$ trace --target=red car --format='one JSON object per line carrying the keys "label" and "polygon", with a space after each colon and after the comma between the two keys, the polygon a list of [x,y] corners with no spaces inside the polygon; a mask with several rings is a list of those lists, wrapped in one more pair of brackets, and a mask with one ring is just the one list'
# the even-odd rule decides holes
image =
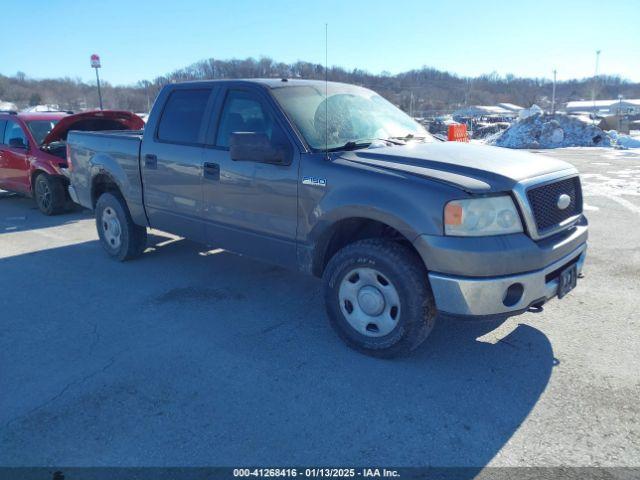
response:
{"label": "red car", "polygon": [[65,141],[69,130],[95,131],[112,130],[141,130],[144,126],[143,120],[135,114],[125,111],[90,111],[72,115],[62,112],[47,112],[21,113],[0,111],[0,189],[20,193],[35,198],[38,207],[46,216],[62,212],[69,199],[67,192],[68,181],[63,170],[67,168]]}

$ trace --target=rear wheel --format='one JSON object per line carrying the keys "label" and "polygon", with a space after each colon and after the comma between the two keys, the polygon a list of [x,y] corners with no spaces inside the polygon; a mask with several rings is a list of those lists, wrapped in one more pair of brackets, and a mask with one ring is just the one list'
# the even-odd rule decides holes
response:
{"label": "rear wheel", "polygon": [[63,212],[65,208],[66,198],[64,183],[59,178],[53,177],[45,173],[40,173],[36,178],[34,184],[34,197],[39,210],[46,215],[54,215]]}
{"label": "rear wheel", "polygon": [[112,193],[104,193],[99,197],[96,207],[96,224],[100,240],[106,252],[113,258],[120,261],[126,261],[140,256],[146,247],[147,235],[146,228],[135,224],[122,197]]}
{"label": "rear wheel", "polygon": [[364,353],[381,357],[392,357],[407,354],[423,342],[434,327],[436,312],[432,293],[428,284],[427,273],[418,255],[407,247],[396,242],[382,239],[367,239],[350,244],[338,252],[330,261],[323,274],[325,303],[332,326],[348,345]]}

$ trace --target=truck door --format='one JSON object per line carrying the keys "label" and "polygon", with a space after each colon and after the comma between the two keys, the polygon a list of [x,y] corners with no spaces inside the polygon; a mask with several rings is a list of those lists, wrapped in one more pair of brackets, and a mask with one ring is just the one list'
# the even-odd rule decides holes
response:
{"label": "truck door", "polygon": [[159,98],[155,110],[150,117],[156,119],[145,128],[140,155],[145,207],[151,227],[200,241],[204,240],[202,176],[203,172],[203,141],[208,123],[214,88],[196,86],[189,88],[178,87],[169,91],[164,99]]}
{"label": "truck door", "polygon": [[28,156],[29,148],[34,148],[34,146],[29,146],[26,134],[19,123],[9,118],[6,123],[0,146],[0,181],[3,188],[18,192],[27,193],[30,191],[29,178],[29,165]]}
{"label": "truck door", "polygon": [[[282,121],[264,93],[258,88],[243,87],[237,88],[230,87],[220,95],[216,111],[220,112],[211,126],[204,155],[204,213],[206,221],[206,233],[208,244],[287,266],[296,266],[297,195],[299,155],[285,129]],[[274,142],[281,144],[290,143],[293,153],[291,163],[287,165],[276,165],[250,161],[232,161],[228,150],[232,132],[254,132],[265,133]]]}

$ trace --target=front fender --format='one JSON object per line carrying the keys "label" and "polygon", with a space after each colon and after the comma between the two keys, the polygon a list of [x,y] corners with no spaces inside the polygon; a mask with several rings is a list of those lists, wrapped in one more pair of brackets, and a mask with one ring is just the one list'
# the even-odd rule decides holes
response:
{"label": "front fender", "polygon": [[323,232],[339,221],[350,218],[363,218],[379,221],[395,229],[410,241],[414,241],[421,234],[442,235],[443,229],[443,207],[448,201],[461,196],[460,190],[438,183],[407,177],[388,181],[381,185],[377,182],[345,182],[323,190],[313,186],[301,185],[300,190],[301,213],[304,217],[300,219],[299,242],[313,243],[322,236]]}
{"label": "front fender", "polygon": [[[66,181],[66,177],[57,165],[55,165],[48,159],[43,159],[38,156],[34,156],[29,159],[29,181],[30,185],[33,185],[34,177],[35,172],[44,172],[49,175],[54,176],[63,177]],[[64,163],[65,162],[57,157],[52,157],[60,163]]]}
{"label": "front fender", "polygon": [[415,220],[419,215],[416,207],[401,197],[390,192],[374,192],[367,188],[358,187],[345,191],[335,191],[326,196],[310,213],[308,220],[310,228],[306,240],[311,243],[316,243],[331,226],[343,220],[354,218],[360,218],[378,221],[395,229],[412,242],[421,232]]}
{"label": "front fender", "polygon": [[458,190],[435,183],[431,189],[426,182],[414,183],[406,177],[399,188],[375,188],[365,182],[340,188],[336,186],[322,193],[317,187],[301,185],[301,212],[304,216],[299,223],[299,264],[302,271],[315,271],[316,265],[331,239],[339,222],[350,219],[361,219],[377,221],[396,230],[411,243],[426,232],[435,235],[442,234],[442,215],[444,204],[454,196],[460,194]]}

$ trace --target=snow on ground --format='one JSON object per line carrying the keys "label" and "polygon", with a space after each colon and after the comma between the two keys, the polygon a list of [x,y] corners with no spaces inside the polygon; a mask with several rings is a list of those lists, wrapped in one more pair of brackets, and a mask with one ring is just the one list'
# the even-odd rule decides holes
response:
{"label": "snow on ground", "polygon": [[560,114],[555,115],[536,113],[524,118],[518,119],[506,130],[488,138],[487,143],[491,145],[510,148],[545,149],[552,148],[581,146],[588,147],[602,147],[611,146],[612,142],[610,136],[598,127],[574,117]]}
{"label": "snow on ground", "polygon": [[625,149],[632,148],[640,148],[640,138],[633,136],[621,134],[614,130],[612,130],[607,132],[612,141],[612,144],[617,148]]}

